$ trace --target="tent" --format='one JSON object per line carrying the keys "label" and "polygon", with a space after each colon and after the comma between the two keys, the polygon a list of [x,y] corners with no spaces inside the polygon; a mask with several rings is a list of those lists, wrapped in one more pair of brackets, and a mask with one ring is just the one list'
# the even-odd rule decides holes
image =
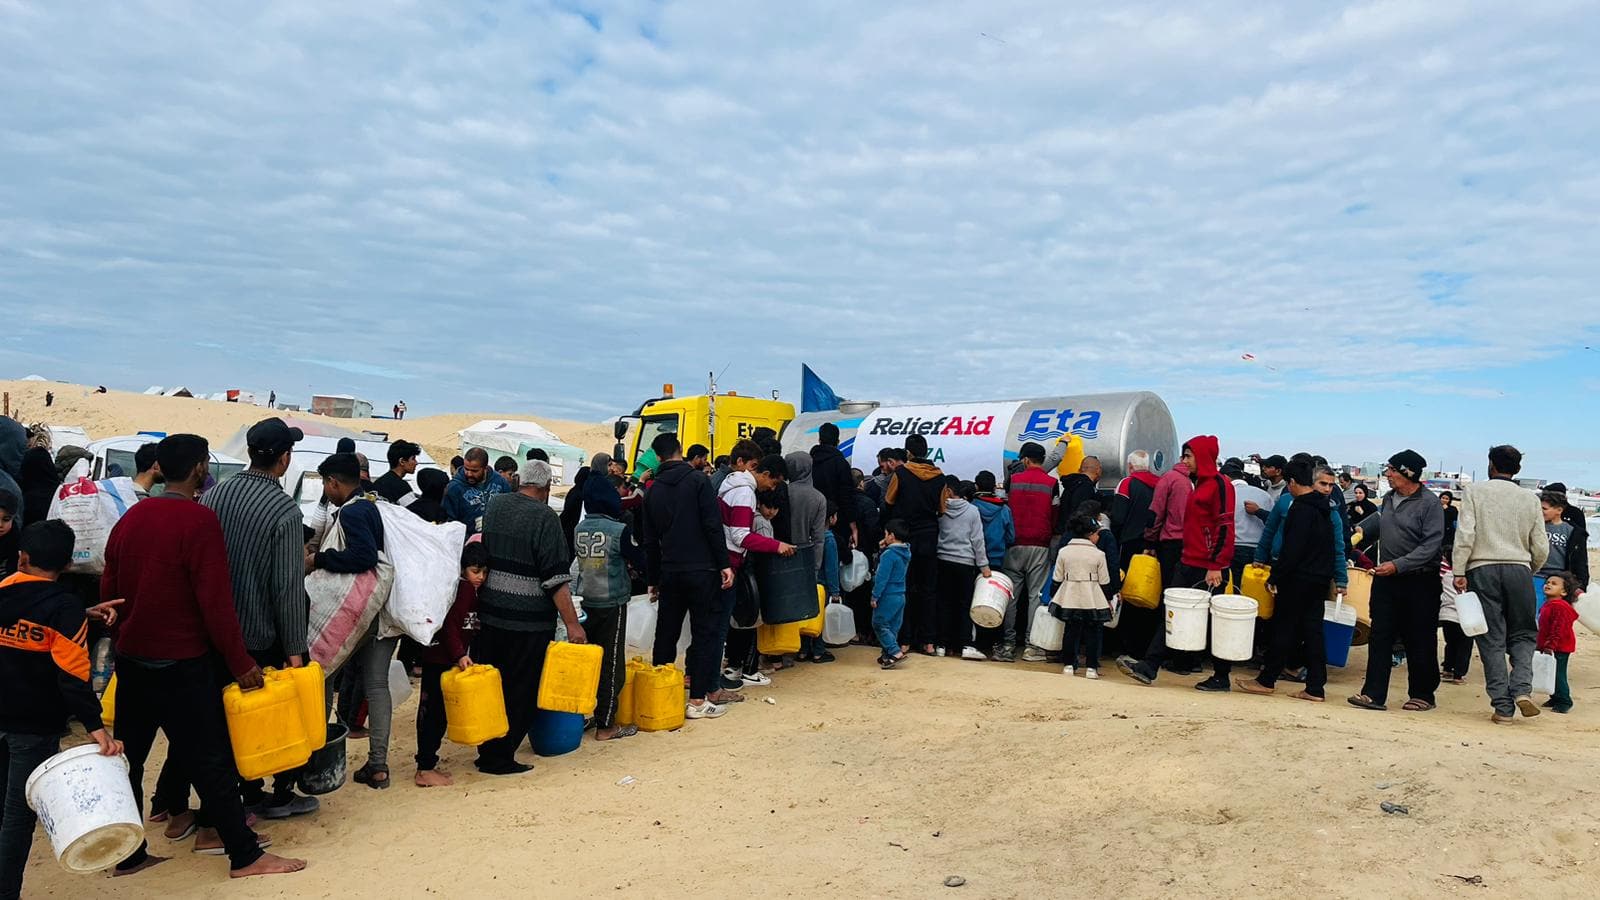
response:
{"label": "tent", "polygon": [[31,374],[21,379],[22,381],[29,382],[44,382],[49,380],[44,377],[36,374]]}
{"label": "tent", "polygon": [[461,452],[478,447],[485,450],[493,461],[498,455],[511,455],[519,461],[526,459],[527,451],[534,448],[544,449],[549,455],[556,485],[570,485],[578,470],[588,462],[588,455],[583,449],[562,442],[557,435],[535,422],[511,420],[483,420],[459,432]]}
{"label": "tent", "polygon": [[165,394],[165,389],[161,386],[151,386],[141,393],[147,396],[161,396]]}
{"label": "tent", "polygon": [[193,398],[194,394],[190,390],[183,386],[179,386],[166,391],[163,396],[169,397],[186,398]]}
{"label": "tent", "polygon": [[[331,423],[322,418],[279,415],[278,417],[291,427],[298,428],[308,437],[349,438],[359,441],[370,440],[370,435]],[[217,449],[231,456],[248,459],[246,438],[250,425],[241,428]],[[383,462],[380,458],[378,465],[382,467]]]}

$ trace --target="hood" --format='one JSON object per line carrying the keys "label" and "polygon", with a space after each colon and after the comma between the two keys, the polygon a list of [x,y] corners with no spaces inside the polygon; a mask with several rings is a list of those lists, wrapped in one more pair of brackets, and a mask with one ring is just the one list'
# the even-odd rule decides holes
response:
{"label": "hood", "polygon": [[937,477],[942,479],[943,473],[938,467],[928,462],[910,462],[901,467],[907,470],[921,480],[927,481]]}
{"label": "hood", "polygon": [[810,454],[802,451],[795,451],[784,457],[788,472],[788,480],[793,483],[806,485],[810,485],[813,471],[813,461]]}
{"label": "hood", "polygon": [[612,459],[609,454],[603,452],[594,454],[589,464],[589,468],[593,471],[602,473],[606,473]]}
{"label": "hood", "polygon": [[950,496],[945,503],[945,515],[954,518],[958,518],[966,514],[972,510],[972,506],[963,498],[956,496]]}
{"label": "hood", "polygon": [[8,417],[0,417],[0,470],[14,476],[19,474],[22,459],[27,449],[27,431],[20,423]]}
{"label": "hood", "polygon": [[720,485],[718,492],[719,499],[740,488],[748,488],[752,493],[756,491],[757,487],[753,473],[746,471],[730,471]]}
{"label": "hood", "polygon": [[420,494],[424,498],[438,502],[443,500],[444,494],[451,477],[439,469],[424,469],[417,472],[417,482]]}
{"label": "hood", "polygon": [[[64,480],[67,474],[79,460],[89,460],[92,466],[93,455],[83,447],[70,445],[59,448],[54,459],[58,482]],[[131,473],[123,473],[131,477]]]}
{"label": "hood", "polygon": [[1140,471],[1131,473],[1129,477],[1149,487],[1154,488],[1157,486],[1160,479],[1157,475],[1148,471]]}
{"label": "hood", "polygon": [[621,499],[616,490],[606,478],[592,478],[586,480],[581,489],[581,494],[584,511],[589,514],[602,515],[621,520],[623,512]]}
{"label": "hood", "polygon": [[660,464],[660,468],[656,473],[655,482],[671,486],[677,486],[695,472],[684,460],[671,460]]}
{"label": "hood", "polygon": [[909,544],[905,543],[899,543],[888,547],[883,550],[883,555],[894,554],[901,555],[909,557],[911,552]]}
{"label": "hood", "polygon": [[818,444],[811,449],[810,454],[815,462],[819,463],[824,459],[838,458],[843,459],[843,455],[837,446]]}
{"label": "hood", "polygon": [[34,447],[27,450],[23,456],[17,480],[26,489],[37,490],[47,486],[52,488],[60,484],[62,478],[58,476],[55,463],[48,449],[40,447]]}
{"label": "hood", "polygon": [[1193,453],[1195,460],[1195,478],[1209,478],[1219,475],[1218,461],[1220,444],[1219,440],[1216,436],[1208,435],[1198,435],[1187,442]]}
{"label": "hood", "polygon": [[999,514],[1006,506],[1005,501],[996,497],[979,496],[973,503],[986,522]]}

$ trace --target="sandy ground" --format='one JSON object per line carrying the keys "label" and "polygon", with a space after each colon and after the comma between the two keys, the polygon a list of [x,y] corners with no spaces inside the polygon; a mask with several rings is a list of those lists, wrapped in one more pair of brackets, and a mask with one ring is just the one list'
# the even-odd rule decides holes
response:
{"label": "sandy ground", "polygon": [[[832,666],[801,665],[719,719],[541,760],[529,775],[495,779],[471,770],[472,750],[447,744],[445,766],[459,777],[456,787],[424,790],[410,786],[414,697],[401,708],[391,755],[397,784],[383,793],[349,783],[310,818],[262,825],[280,852],[310,859],[305,873],[229,884],[224,863],[155,837],[153,847],[177,859],[127,882],[60,871],[38,837],[28,875],[29,896],[183,897],[522,896],[883,896],[887,897],[1146,896],[1594,896],[1600,852],[1592,817],[1600,787],[1593,749],[1600,736],[1600,641],[1585,632],[1574,665],[1575,713],[1492,726],[1480,679],[1441,688],[1441,708],[1430,713],[1366,712],[1342,702],[1358,688],[1364,649],[1332,677],[1327,705],[1315,706],[1288,698],[1197,694],[1192,676],[1142,688],[1111,670],[1100,682],[1065,678],[1052,666],[915,658],[898,671],[880,672],[870,649],[846,648]],[[1381,813],[1383,800],[1409,807],[1409,816]],[[957,892],[941,886],[951,874],[967,879]],[[1484,888],[1465,884],[1452,876],[1482,876]]]}
{"label": "sandy ground", "polygon": [[[89,387],[44,382],[0,381],[0,391],[9,392],[14,417],[27,424],[41,423],[82,427],[92,440],[132,434],[142,430],[196,433],[220,447],[239,430],[271,414],[263,407],[193,399],[156,397],[116,391],[95,395]],[[396,421],[388,419],[328,419],[332,423],[357,431],[368,430],[387,433],[391,439],[406,438],[422,445],[441,466],[460,450],[457,432],[483,419],[533,420],[557,434],[561,439],[588,452],[610,451],[614,442],[609,426],[560,420],[521,414],[493,413],[454,413]],[[48,409],[43,405],[46,390],[55,392],[55,403]],[[310,416],[305,412],[285,415]]]}

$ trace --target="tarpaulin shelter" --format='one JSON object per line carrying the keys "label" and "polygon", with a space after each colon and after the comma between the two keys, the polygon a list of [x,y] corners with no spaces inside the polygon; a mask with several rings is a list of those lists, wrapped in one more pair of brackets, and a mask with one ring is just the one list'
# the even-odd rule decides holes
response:
{"label": "tarpaulin shelter", "polygon": [[483,420],[459,432],[461,452],[479,447],[489,454],[492,462],[498,455],[509,455],[522,462],[529,449],[542,448],[549,456],[557,485],[570,485],[579,468],[587,464],[588,456],[584,450],[561,441],[557,435],[535,422],[511,420]]}

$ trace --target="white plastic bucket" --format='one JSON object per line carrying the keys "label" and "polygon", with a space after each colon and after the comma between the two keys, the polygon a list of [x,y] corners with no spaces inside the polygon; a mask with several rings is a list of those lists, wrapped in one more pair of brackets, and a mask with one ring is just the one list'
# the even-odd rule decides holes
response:
{"label": "white plastic bucket", "polygon": [[1172,588],[1164,591],[1166,645],[1170,650],[1199,651],[1206,649],[1206,637],[1211,596],[1208,591],[1192,588]]}
{"label": "white plastic bucket", "polygon": [[100,871],[121,862],[145,840],[138,806],[129,781],[129,764],[124,756],[102,757],[96,744],[86,744],[58,753],[39,765],[25,782],[26,803],[35,811],[48,836],[58,862],[69,871],[82,874]]}
{"label": "white plastic bucket", "polygon": [[1012,598],[1014,587],[1012,581],[1003,573],[995,571],[986,579],[981,577],[977,580],[973,597],[970,607],[970,618],[975,625],[985,628],[997,628],[1003,624],[1005,612]]}
{"label": "white plastic bucket", "polygon": [[1047,606],[1038,606],[1035,610],[1028,638],[1028,644],[1046,651],[1060,651],[1063,645],[1065,623],[1054,616]]}
{"label": "white plastic bucket", "polygon": [[1467,591],[1457,595],[1454,602],[1460,628],[1466,636],[1474,637],[1486,634],[1488,630],[1488,624],[1479,597],[1475,592]]}
{"label": "white plastic bucket", "polygon": [[1253,656],[1255,627],[1258,611],[1258,602],[1253,598],[1240,595],[1218,595],[1210,600],[1211,628],[1211,654],[1218,658],[1231,661],[1247,661]]}

